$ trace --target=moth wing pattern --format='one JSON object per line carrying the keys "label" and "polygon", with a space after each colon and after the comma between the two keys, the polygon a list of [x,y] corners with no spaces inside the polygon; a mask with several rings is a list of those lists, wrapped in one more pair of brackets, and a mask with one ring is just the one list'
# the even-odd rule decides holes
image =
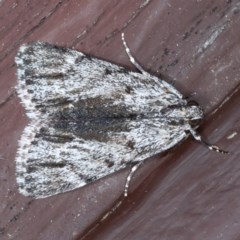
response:
{"label": "moth wing pattern", "polygon": [[167,83],[153,76],[149,80],[141,74],[129,71],[123,68],[105,61],[90,57],[74,50],[58,47],[45,43],[37,42],[21,46],[16,58],[18,79],[17,92],[31,122],[25,129],[20,140],[16,161],[16,174],[20,192],[26,195],[41,198],[72,190],[117,171],[127,166],[141,161],[153,155],[168,149],[175,145],[186,136],[184,129],[190,127],[183,125],[181,132],[176,124],[169,124],[167,119],[161,118],[161,114],[166,112],[169,105],[186,104],[181,94]]}
{"label": "moth wing pattern", "polygon": [[[106,143],[97,138],[87,139],[76,137],[72,134],[67,134],[65,131],[60,133],[49,125],[48,131],[44,133],[40,133],[48,122],[42,125],[38,123],[37,125],[32,124],[27,127],[24,132],[21,141],[23,143],[18,152],[17,163],[17,180],[20,192],[27,196],[32,196],[39,198],[50,196],[75,189],[115,172],[126,167],[132,165],[164,150],[164,146],[170,147],[175,145],[179,139],[185,137],[184,133],[180,133],[177,131],[169,136],[168,128],[164,128],[155,120],[153,121],[143,121],[139,122],[135,121],[125,122],[125,127],[128,128],[134,127],[128,132],[123,132],[118,133],[109,131],[104,137],[109,139]],[[167,139],[150,137],[158,134],[166,136]],[[34,131],[36,134],[31,136]],[[141,140],[145,137],[145,141]]]}
{"label": "moth wing pattern", "polygon": [[170,84],[154,76],[150,79],[146,79],[146,77],[139,73],[129,71],[124,68],[108,62],[87,56],[80,52],[74,50],[58,47],[47,43],[38,42],[21,46],[16,58],[17,72],[19,81],[17,87],[18,93],[26,110],[29,117],[31,118],[31,113],[35,113],[36,106],[40,110],[48,106],[48,113],[56,111],[55,105],[64,104],[83,104],[89,103],[88,98],[93,100],[90,104],[94,104],[94,109],[99,108],[99,104],[106,111],[110,110],[115,112],[119,112],[125,111],[127,115],[135,113],[145,113],[151,111],[159,112],[162,107],[166,107],[169,103],[170,98],[172,104],[178,103],[182,96],[176,89],[172,88]]}

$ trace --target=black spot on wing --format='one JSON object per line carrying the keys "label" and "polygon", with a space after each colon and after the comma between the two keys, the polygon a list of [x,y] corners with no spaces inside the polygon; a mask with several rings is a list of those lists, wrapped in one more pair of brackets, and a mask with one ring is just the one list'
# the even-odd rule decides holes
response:
{"label": "black spot on wing", "polygon": [[104,71],[105,76],[106,75],[108,75],[112,74],[112,71],[110,69],[106,68]]}
{"label": "black spot on wing", "polygon": [[125,92],[129,94],[133,92],[134,91],[132,87],[128,85],[125,87]]}
{"label": "black spot on wing", "polygon": [[104,162],[106,163],[108,168],[110,168],[114,166],[114,162],[109,160],[110,159],[106,159]]}
{"label": "black spot on wing", "polygon": [[85,57],[86,56],[80,56],[75,59],[75,64],[77,64],[81,62],[82,62]]}
{"label": "black spot on wing", "polygon": [[130,140],[127,142],[127,147],[128,147],[133,150],[134,150],[134,148],[135,142],[134,142]]}

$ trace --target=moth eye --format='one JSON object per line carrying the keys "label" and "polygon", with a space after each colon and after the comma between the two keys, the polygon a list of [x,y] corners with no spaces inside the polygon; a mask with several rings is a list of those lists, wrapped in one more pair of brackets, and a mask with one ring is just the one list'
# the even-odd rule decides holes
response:
{"label": "moth eye", "polygon": [[191,119],[190,118],[189,123],[192,127],[194,127],[200,124],[201,120],[202,119]]}
{"label": "moth eye", "polygon": [[196,101],[192,100],[188,102],[187,105],[188,106],[199,106],[199,105]]}

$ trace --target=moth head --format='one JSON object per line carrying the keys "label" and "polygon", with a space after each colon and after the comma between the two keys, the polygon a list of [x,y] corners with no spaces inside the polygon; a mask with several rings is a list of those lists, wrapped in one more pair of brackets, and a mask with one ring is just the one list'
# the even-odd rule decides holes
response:
{"label": "moth head", "polygon": [[186,113],[186,117],[189,121],[189,124],[193,127],[199,125],[200,121],[202,120],[204,116],[202,108],[194,101],[189,101],[191,102],[188,102],[187,112]]}

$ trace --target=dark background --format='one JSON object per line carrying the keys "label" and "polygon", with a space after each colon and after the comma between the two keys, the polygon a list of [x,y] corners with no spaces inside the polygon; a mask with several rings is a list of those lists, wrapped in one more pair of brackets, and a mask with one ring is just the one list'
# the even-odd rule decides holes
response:
{"label": "dark background", "polygon": [[[95,228],[84,239],[128,239],[195,240],[240,239],[240,164],[239,160],[240,92],[239,88],[240,78],[240,4],[238,0],[165,0],[134,0],[128,1],[110,0],[64,0],[22,1],[2,0],[0,4],[0,239],[30,240],[35,239],[81,239],[89,230]],[[126,177],[129,169],[116,173],[85,187],[71,192],[40,200],[33,200],[18,194],[15,176],[15,158],[18,141],[28,120],[17,96],[9,98],[16,84],[16,69],[14,58],[19,47],[23,43],[38,40],[72,48],[134,70],[126,54],[121,41],[121,32],[125,32],[125,38],[135,57],[147,71],[162,77],[171,83],[187,97],[198,102],[204,109],[206,116],[198,130],[204,138],[226,150],[231,151],[229,155],[218,154],[210,151],[191,137],[166,153],[148,159],[135,175],[130,188],[130,196],[124,201],[123,205],[104,222],[99,222],[102,216],[108,212],[122,194]]]}

